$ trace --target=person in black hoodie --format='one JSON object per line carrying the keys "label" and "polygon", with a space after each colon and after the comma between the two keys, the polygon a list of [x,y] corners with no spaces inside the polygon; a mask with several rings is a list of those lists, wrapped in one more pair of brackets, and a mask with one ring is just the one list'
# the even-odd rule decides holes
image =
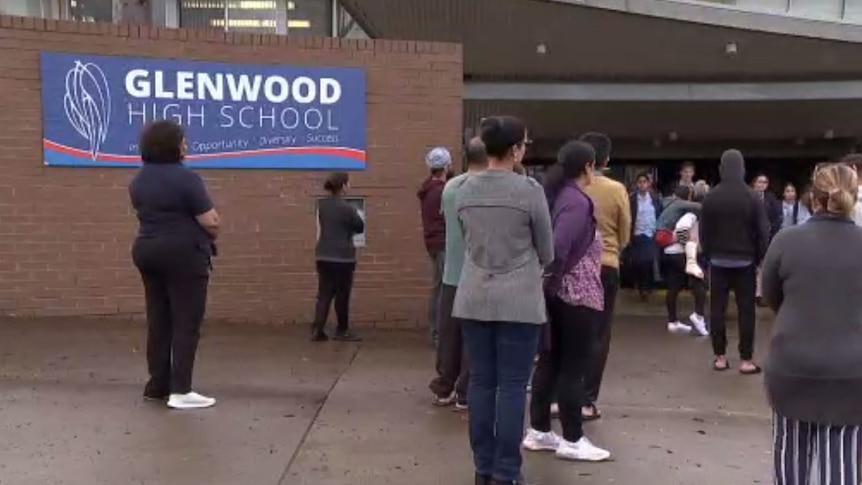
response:
{"label": "person in black hoodie", "polygon": [[727,341],[725,319],[730,290],[734,292],[738,311],[740,368],[742,374],[757,374],[762,371],[753,360],[755,329],[755,306],[757,270],[766,252],[770,238],[770,227],[764,206],[759,195],[745,184],[745,163],[741,151],[729,150],[722,155],[720,167],[721,182],[708,193],[703,202],[700,224],[700,242],[703,253],[710,266],[711,284],[710,307],[710,330],[715,358],[713,364],[714,370],[721,371],[730,369],[726,354]]}
{"label": "person in black hoodie", "polygon": [[436,349],[439,343],[439,336],[437,316],[445,262],[445,220],[441,210],[442,195],[447,179],[451,165],[451,156],[449,151],[441,146],[431,150],[426,156],[426,163],[430,172],[430,177],[426,178],[417,194],[421,205],[421,213],[425,245],[433,266],[432,286],[428,307],[428,319],[432,342]]}
{"label": "person in black hoodie", "polygon": [[319,236],[316,248],[316,264],[319,282],[312,336],[312,341],[318,342],[327,341],[328,337],[324,330],[328,318],[330,305],[335,299],[335,310],[338,322],[334,339],[340,341],[361,341],[359,337],[352,333],[349,327],[349,307],[356,261],[356,251],[352,237],[365,231],[365,223],[358,210],[344,200],[343,195],[349,184],[348,173],[336,172],[329,176],[323,186],[330,196],[320,201],[318,208]]}

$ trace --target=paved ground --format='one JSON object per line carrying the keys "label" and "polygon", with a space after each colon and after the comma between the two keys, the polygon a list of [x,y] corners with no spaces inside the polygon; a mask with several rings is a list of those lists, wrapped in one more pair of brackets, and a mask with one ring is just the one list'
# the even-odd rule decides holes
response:
{"label": "paved ground", "polygon": [[[173,412],[139,399],[143,372],[142,326],[113,321],[32,321],[0,321],[0,484],[27,485],[69,484],[248,485],[463,485],[473,483],[463,415],[429,407],[426,387],[433,358],[424,341],[424,332],[373,332],[362,345],[329,344],[312,346],[306,342],[304,329],[209,326],[199,356],[197,388],[221,399],[218,407],[202,412]],[[591,438],[615,452],[615,462],[597,465],[561,463],[548,456],[528,456],[527,474],[545,485],[581,484],[730,485],[769,483],[769,421],[759,378],[744,378],[734,373],[716,374],[709,369],[710,350],[706,341],[666,335],[661,318],[625,317],[618,324],[602,402],[606,418],[588,427]]]}

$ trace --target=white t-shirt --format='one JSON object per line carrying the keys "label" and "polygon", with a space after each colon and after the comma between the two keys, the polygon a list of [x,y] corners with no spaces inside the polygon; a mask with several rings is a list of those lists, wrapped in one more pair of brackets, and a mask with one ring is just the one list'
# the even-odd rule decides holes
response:
{"label": "white t-shirt", "polygon": [[[682,216],[675,225],[674,231],[675,233],[680,231],[687,230],[692,233],[697,231],[697,224],[698,220],[696,214],[689,212]],[[685,252],[684,246],[677,242],[675,242],[664,249],[664,253],[669,255],[682,254]]]}

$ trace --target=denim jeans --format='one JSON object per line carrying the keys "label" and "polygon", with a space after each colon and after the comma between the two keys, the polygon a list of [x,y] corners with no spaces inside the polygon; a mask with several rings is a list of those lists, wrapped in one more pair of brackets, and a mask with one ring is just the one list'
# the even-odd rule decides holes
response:
{"label": "denim jeans", "polygon": [[468,394],[470,439],[476,472],[503,482],[510,482],[520,479],[522,460],[520,447],[523,435],[526,401],[526,389],[530,376],[542,325],[510,322],[484,322],[464,320],[463,331],[467,351],[470,356],[470,368],[471,376]]}

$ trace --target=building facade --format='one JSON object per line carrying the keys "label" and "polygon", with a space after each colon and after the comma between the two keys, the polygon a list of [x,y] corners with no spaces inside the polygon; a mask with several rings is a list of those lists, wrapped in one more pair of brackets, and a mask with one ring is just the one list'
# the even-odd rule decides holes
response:
{"label": "building facade", "polygon": [[[424,248],[416,189],[428,174],[423,155],[433,146],[448,146],[457,154],[461,139],[462,101],[462,51],[456,44],[227,32],[222,29],[184,29],[0,15],[0,122],[3,145],[0,156],[0,314],[20,316],[141,315],[144,307],[141,282],[129,258],[137,224],[129,206],[127,185],[135,170],[127,168],[64,168],[45,165],[43,157],[43,116],[40,57],[45,52],[110,56],[121,66],[130,59],[211,62],[240,71],[244,65],[362,68],[366,78],[366,169],[352,173],[350,196],[360,199],[365,208],[368,230],[360,253],[353,304],[356,325],[413,326],[424,323],[430,264]],[[225,222],[211,281],[209,318],[239,321],[309,323],[318,281],[315,274],[316,205],[326,173],[304,170],[200,169]]]}

